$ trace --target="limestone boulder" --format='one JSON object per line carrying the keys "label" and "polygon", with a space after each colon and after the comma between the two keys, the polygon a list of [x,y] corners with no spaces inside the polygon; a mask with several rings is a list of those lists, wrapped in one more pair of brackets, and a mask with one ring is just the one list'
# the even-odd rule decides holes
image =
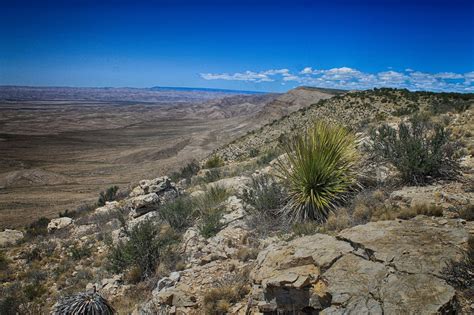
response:
{"label": "limestone boulder", "polygon": [[0,247],[2,247],[14,244],[23,238],[23,232],[15,230],[9,229],[7,229],[1,232],[0,233]]}
{"label": "limestone boulder", "polygon": [[72,224],[74,220],[68,217],[59,217],[61,218],[52,219],[48,224],[47,229],[50,233],[54,231],[62,229]]}

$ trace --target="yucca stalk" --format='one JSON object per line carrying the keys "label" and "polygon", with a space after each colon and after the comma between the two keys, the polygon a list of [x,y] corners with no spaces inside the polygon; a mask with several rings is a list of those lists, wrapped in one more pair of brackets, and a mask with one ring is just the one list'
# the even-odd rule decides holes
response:
{"label": "yucca stalk", "polygon": [[358,159],[358,154],[354,135],[346,129],[339,125],[322,122],[318,122],[303,135],[299,135],[282,145],[287,157],[278,160],[276,166],[277,176],[281,178],[288,191],[288,197],[287,204],[282,208],[282,213],[288,216],[292,222],[300,222],[310,220],[314,220],[321,223],[326,221],[329,214],[347,195],[348,190],[356,185],[356,173],[354,167]]}
{"label": "yucca stalk", "polygon": [[112,306],[102,296],[98,294],[94,288],[93,292],[82,292],[75,295],[69,296],[62,299],[57,305],[54,310],[53,314],[70,315],[112,315],[117,313]]}

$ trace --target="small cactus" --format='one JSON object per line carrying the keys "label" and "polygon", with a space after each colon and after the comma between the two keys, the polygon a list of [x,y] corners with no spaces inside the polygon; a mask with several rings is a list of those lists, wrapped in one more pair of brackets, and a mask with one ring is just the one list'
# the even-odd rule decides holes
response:
{"label": "small cactus", "polygon": [[112,315],[116,313],[115,309],[108,303],[109,302],[96,292],[95,286],[93,292],[83,292],[70,296],[64,298],[60,300],[57,304],[54,309],[53,314],[57,315],[61,314],[62,315]]}

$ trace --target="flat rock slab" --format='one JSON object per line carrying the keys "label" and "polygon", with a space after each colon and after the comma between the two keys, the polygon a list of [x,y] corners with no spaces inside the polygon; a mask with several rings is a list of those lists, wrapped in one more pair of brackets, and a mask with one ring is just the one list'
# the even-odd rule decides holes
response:
{"label": "flat rock slab", "polygon": [[451,259],[461,259],[469,235],[473,230],[473,223],[459,220],[419,216],[411,220],[380,221],[354,227],[343,231],[336,237],[320,234],[303,237],[287,242],[274,243],[261,252],[250,275],[254,285],[254,293],[262,292],[256,307],[262,312],[283,312],[292,310],[299,312],[310,312],[325,314],[430,314],[455,312],[455,289],[442,279],[442,270]]}
{"label": "flat rock slab", "polygon": [[365,225],[358,226],[342,231],[338,237],[348,241],[356,247],[361,247],[376,260],[393,266],[396,270],[411,273],[427,273],[441,275],[442,271],[451,260],[459,260],[463,258],[463,248],[467,242],[469,234],[465,226],[456,220],[448,220],[441,218],[431,218],[424,216],[419,216],[411,220],[382,221],[369,223]]}

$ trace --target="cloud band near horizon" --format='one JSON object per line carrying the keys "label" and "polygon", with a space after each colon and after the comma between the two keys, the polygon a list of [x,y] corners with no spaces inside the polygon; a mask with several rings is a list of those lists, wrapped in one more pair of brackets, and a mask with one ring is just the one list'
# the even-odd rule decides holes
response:
{"label": "cloud band near horizon", "polygon": [[352,68],[346,67],[327,69],[314,69],[311,67],[306,67],[300,71],[295,73],[287,69],[272,69],[258,72],[249,70],[244,72],[230,73],[200,73],[201,78],[208,80],[244,81],[253,83],[276,82],[280,81],[282,85],[289,83],[295,83],[299,85],[315,86],[324,88],[353,89],[352,90],[378,88],[382,87],[405,88],[411,90],[424,90],[440,92],[458,92],[469,93],[474,92],[474,71],[463,73],[446,72],[436,73],[430,73],[406,69],[403,71],[395,71],[391,70],[374,73],[363,72]]}

